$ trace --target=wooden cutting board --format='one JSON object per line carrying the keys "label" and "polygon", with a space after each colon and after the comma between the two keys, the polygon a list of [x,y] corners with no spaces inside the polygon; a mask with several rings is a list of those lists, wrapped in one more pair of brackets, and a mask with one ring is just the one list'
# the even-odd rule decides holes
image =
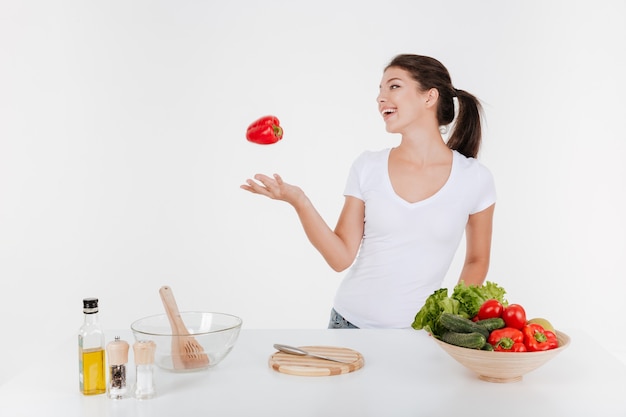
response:
{"label": "wooden cutting board", "polygon": [[301,356],[280,352],[276,352],[270,357],[269,362],[270,367],[278,372],[287,374],[305,376],[328,376],[344,374],[355,371],[363,367],[364,363],[364,358],[359,352],[345,347],[321,346],[303,346],[302,349],[314,354],[330,357],[349,362],[350,363],[340,363],[316,358],[308,356]]}

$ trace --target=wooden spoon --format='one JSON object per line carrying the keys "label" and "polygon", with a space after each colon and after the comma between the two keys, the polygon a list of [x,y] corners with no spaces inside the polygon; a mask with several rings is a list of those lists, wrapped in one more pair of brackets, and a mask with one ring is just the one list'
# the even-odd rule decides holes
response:
{"label": "wooden spoon", "polygon": [[204,368],[209,365],[209,359],[202,346],[189,332],[183,321],[178,308],[172,291],[169,286],[162,286],[159,291],[165,309],[172,329],[172,358],[174,369],[180,370],[185,369],[193,369]]}

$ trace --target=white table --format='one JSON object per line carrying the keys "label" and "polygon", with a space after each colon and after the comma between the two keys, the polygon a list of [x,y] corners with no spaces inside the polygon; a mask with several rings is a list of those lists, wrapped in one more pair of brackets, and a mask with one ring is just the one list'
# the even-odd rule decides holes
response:
{"label": "white table", "polygon": [[[0,387],[0,416],[95,416],[181,417],[186,416],[311,416],[382,417],[405,416],[482,416],[491,415],[535,417],[552,416],[626,416],[626,366],[581,331],[564,331],[572,337],[571,346],[541,368],[527,374],[521,382],[502,384],[485,382],[453,360],[424,331],[404,330],[243,330],[234,349],[224,361],[206,372],[178,374],[157,370],[155,377],[158,393],[154,399],[141,401],[129,399],[114,402],[104,395],[85,397],[78,392],[76,348],[74,338],[50,352],[44,361],[32,364],[16,377]],[[294,376],[275,372],[267,365],[275,342],[296,345],[328,345],[349,347],[363,353],[366,366],[355,372],[338,376],[318,377]],[[117,334],[132,344],[131,331],[107,332],[107,342]],[[134,368],[131,356],[128,368],[129,386],[134,380]]]}

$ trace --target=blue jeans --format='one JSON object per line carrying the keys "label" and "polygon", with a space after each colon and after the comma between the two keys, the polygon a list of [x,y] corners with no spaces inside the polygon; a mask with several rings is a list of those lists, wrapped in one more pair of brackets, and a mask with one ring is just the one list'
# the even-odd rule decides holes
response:
{"label": "blue jeans", "polygon": [[348,321],[333,308],[331,311],[330,319],[328,327],[330,329],[357,329],[359,328]]}

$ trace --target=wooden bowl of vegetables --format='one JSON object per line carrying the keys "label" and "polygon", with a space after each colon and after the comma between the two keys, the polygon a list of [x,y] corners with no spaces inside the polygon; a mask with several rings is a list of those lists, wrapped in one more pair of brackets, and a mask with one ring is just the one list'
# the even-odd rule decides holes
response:
{"label": "wooden bowl of vegetables", "polygon": [[524,375],[542,366],[568,347],[570,343],[570,337],[562,332],[556,331],[559,347],[550,350],[530,352],[503,352],[491,351],[461,347],[433,338],[442,349],[459,363],[477,374],[479,379],[490,382],[504,383],[521,381]]}
{"label": "wooden bowl of vegetables", "polygon": [[569,346],[571,338],[564,333],[556,330],[548,320],[541,318],[527,320],[525,309],[520,304],[509,304],[504,297],[505,290],[490,281],[481,286],[458,284],[450,297],[445,288],[436,291],[430,296],[417,314],[412,327],[418,330],[423,329],[429,332],[438,345],[455,360],[478,375],[480,379],[491,382],[511,382],[520,381],[524,375],[542,366]]}

